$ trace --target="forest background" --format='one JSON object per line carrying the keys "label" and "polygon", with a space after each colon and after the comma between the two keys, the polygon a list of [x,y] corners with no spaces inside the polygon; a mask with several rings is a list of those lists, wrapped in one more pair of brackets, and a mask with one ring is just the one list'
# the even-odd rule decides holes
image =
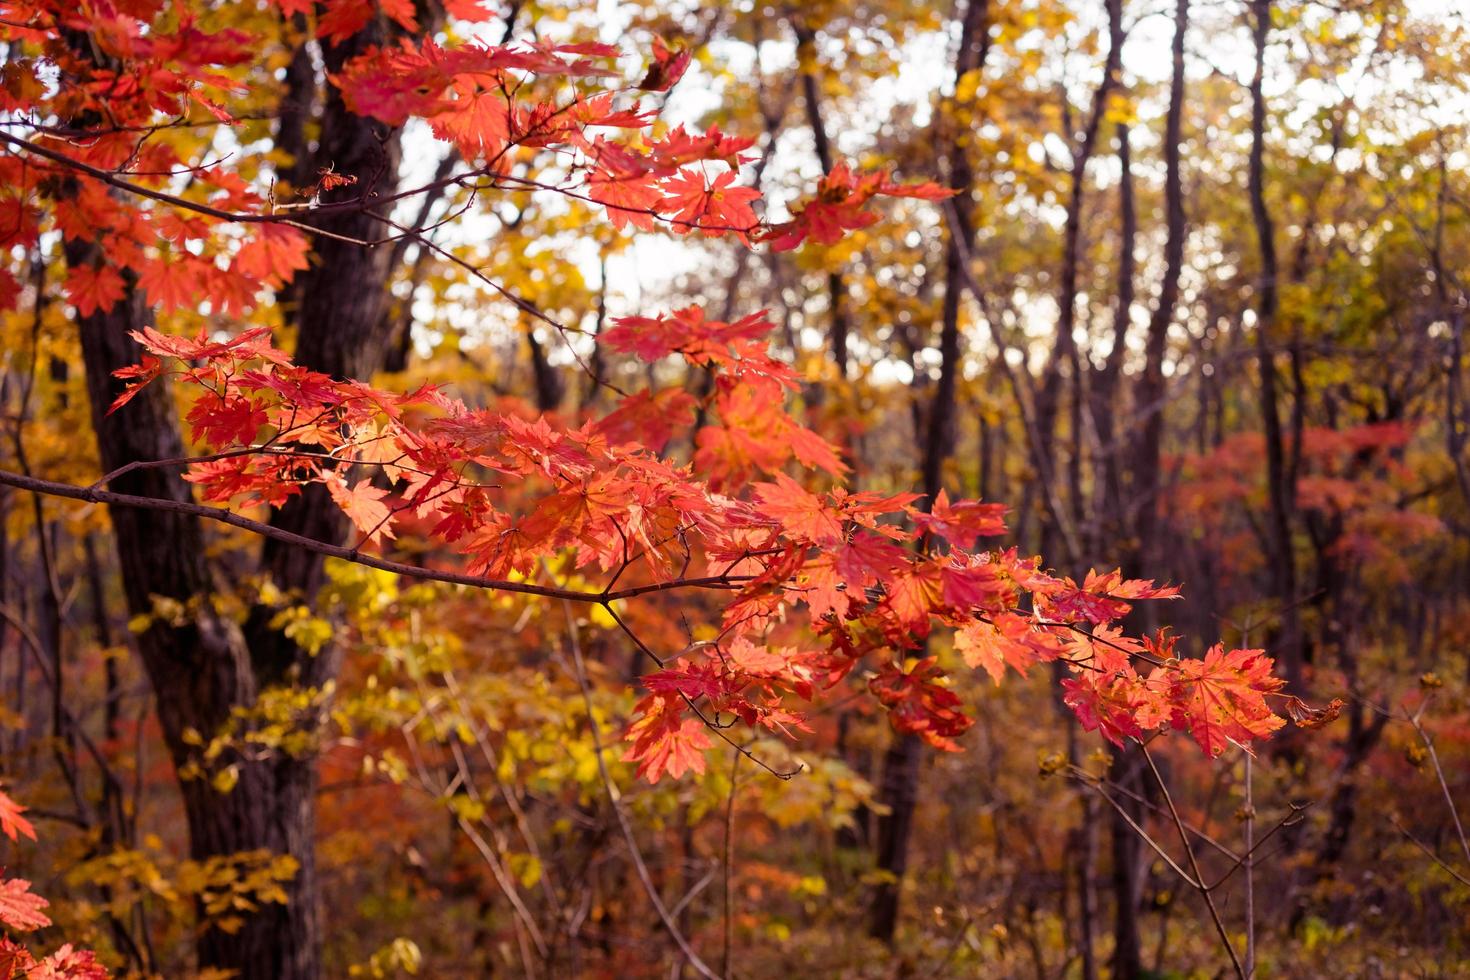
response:
{"label": "forest background", "polygon": [[[1470,240],[1470,36],[1453,5],[1424,0],[825,0],[809,3],[154,2],[0,3],[0,416],[0,778],[6,971],[74,975],[184,976],[1469,976],[1470,852],[1459,807],[1470,794],[1470,476],[1462,367]],[[682,516],[628,554],[634,519],[673,501]],[[848,579],[832,558],[862,544],[871,566]],[[447,490],[429,474],[431,449],[455,461]],[[218,504],[241,520],[199,520]]]}

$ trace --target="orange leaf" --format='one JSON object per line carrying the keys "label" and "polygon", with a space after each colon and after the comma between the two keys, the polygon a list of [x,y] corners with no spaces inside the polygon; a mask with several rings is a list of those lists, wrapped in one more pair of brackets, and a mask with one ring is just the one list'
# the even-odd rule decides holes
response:
{"label": "orange leaf", "polygon": [[28,820],[19,815],[28,808],[18,804],[7,794],[0,792],[0,830],[13,841],[17,840],[17,833],[22,834],[34,841],[36,836],[33,826]]}

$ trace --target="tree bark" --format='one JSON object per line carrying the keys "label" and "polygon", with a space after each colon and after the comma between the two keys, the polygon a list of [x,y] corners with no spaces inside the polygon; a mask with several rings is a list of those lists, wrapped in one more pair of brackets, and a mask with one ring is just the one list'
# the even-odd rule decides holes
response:
{"label": "tree bark", "polygon": [[[155,596],[176,600],[188,611],[178,622],[156,621],[137,638],[139,653],[154,690],[163,734],[176,768],[198,763],[194,735],[208,739],[229,723],[234,708],[251,708],[265,689],[282,683],[317,689],[336,675],[341,653],[330,647],[313,657],[269,625],[275,609],[254,608],[243,629],[214,613],[208,598],[216,587],[203,532],[195,517],[121,507],[111,513],[129,613],[150,614]],[[180,780],[193,858],[202,860],[252,852],[291,856],[299,863],[284,904],[265,904],[232,933],[213,928],[202,931],[197,944],[199,967],[231,971],[242,980],[310,980],[320,975],[321,924],[314,847],[316,764],[310,756],[251,760],[226,754],[215,767],[234,766],[238,777],[231,792],[217,793],[208,777]],[[385,316],[392,249],[365,249],[348,241],[319,236],[312,266],[299,277],[286,311],[298,325],[297,362],[337,377],[368,378],[383,364],[392,320]],[[127,334],[153,321],[129,274],[127,295],[113,310],[78,319],[88,388],[102,469],[111,471],[129,462],[185,456],[172,398],[162,384],[146,387],[116,416],[105,414],[123,385],[111,372],[140,361],[143,353]],[[359,177],[357,184],[334,193],[344,198],[391,193],[396,186],[400,153],[397,132],[349,112],[333,88],[323,98],[316,161],[330,161],[339,172]],[[282,591],[308,601],[324,580],[320,555],[267,540],[261,552],[260,567]],[[274,526],[320,540],[341,542],[348,526],[321,486],[316,486],[271,516]],[[191,501],[191,489],[176,470],[149,467],[119,477],[110,488],[152,498]],[[324,230],[352,240],[380,237],[382,225],[365,210],[339,212],[316,222]],[[345,43],[325,46],[323,56],[329,74],[371,45],[387,41],[386,28],[376,21]],[[313,87],[299,51],[287,95],[297,113],[305,90]],[[96,245],[75,240],[65,245],[66,262],[74,267],[100,261]],[[282,137],[305,152],[298,121],[288,112]],[[292,173],[313,172],[299,158]]]}
{"label": "tree bark", "polygon": [[[208,598],[216,586],[206,560],[206,539],[196,519],[180,514],[121,508],[110,511],[124,591],[132,615],[152,613],[154,596],[175,600],[189,611],[176,623],[157,618],[135,641],[154,691],[164,740],[177,770],[195,761],[197,749],[185,738],[189,731],[209,737],[229,721],[232,708],[254,704],[258,689],[242,632],[231,620],[216,615]],[[230,793],[217,793],[208,779],[180,779],[193,859],[200,860],[258,849],[297,856],[303,867],[287,886],[288,905],[265,904],[233,934],[207,928],[198,939],[199,966],[235,970],[243,980],[314,977],[319,974],[320,923],[316,911],[315,881],[310,864],[311,826],[298,794],[285,793],[272,764],[225,757],[220,764],[238,764],[239,781]],[[168,386],[152,385],[139,392],[124,411],[108,417],[105,412],[124,386],[111,371],[140,362],[143,352],[127,333],[152,323],[141,293],[134,289],[110,311],[78,319],[100,465],[107,471],[136,460],[175,458],[185,454]],[[112,489],[157,499],[192,500],[191,490],[176,471],[152,467],[127,473],[112,483]],[[66,246],[67,262],[74,267],[97,260],[95,245],[73,241]]]}
{"label": "tree bark", "polygon": [[[951,148],[951,186],[961,192],[952,200],[953,212],[946,258],[945,294],[942,302],[940,338],[941,366],[927,421],[921,466],[926,509],[941,488],[943,464],[953,451],[957,380],[960,367],[959,305],[965,286],[965,274],[961,267],[973,238],[973,212],[970,194],[974,176],[964,148],[957,139]],[[902,879],[907,869],[907,856],[918,792],[922,746],[916,735],[896,736],[884,757],[880,800],[889,810],[878,822],[877,867],[888,875],[876,888],[870,912],[870,935],[891,943],[897,927]],[[956,57],[956,79],[982,66],[988,49],[988,0],[969,0],[963,17],[960,44]]]}
{"label": "tree bark", "polygon": [[[798,54],[804,107],[813,137],[814,149],[823,172],[830,173],[834,164],[830,142],[821,109],[819,82],[815,68],[815,34],[801,19],[793,19],[793,27],[798,43]],[[840,376],[846,377],[849,359],[849,340],[850,326],[845,307],[845,286],[841,270],[834,268],[828,271],[827,280],[831,326],[830,338],[832,354]]]}
{"label": "tree bark", "polygon": [[1265,200],[1264,148],[1266,114],[1263,87],[1266,48],[1270,29],[1272,0],[1251,0],[1256,61],[1251,86],[1251,140],[1248,169],[1249,196],[1260,260],[1257,288],[1256,350],[1260,377],[1260,407],[1266,445],[1269,511],[1270,560],[1273,590],[1280,608],[1276,647],[1290,691],[1302,690],[1302,664],[1295,563],[1291,537],[1290,490],[1288,479],[1271,336],[1278,309],[1277,281],[1278,271],[1273,222]]}

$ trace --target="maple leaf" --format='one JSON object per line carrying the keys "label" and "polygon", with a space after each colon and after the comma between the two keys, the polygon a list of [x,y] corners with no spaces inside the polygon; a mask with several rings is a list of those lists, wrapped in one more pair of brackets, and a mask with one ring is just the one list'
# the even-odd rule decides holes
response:
{"label": "maple leaf", "polygon": [[30,892],[31,883],[23,878],[0,880],[0,923],[19,931],[29,931],[50,926],[52,922],[41,910],[49,906],[49,902],[40,896]]}
{"label": "maple leaf", "polygon": [[[140,331],[131,331],[129,335],[153,355],[172,357],[182,361],[203,360],[247,360],[259,358],[275,364],[286,365],[290,360],[283,352],[271,346],[269,341],[272,332],[270,327],[255,327],[225,341],[211,340],[208,331],[203,326],[193,338],[165,334],[151,327],[145,327]],[[131,370],[126,368],[114,373],[119,377],[130,377],[121,372]],[[305,396],[292,400],[309,401]]]}
{"label": "maple leaf", "polygon": [[1116,570],[1102,575],[1091,569],[1084,581],[1082,588],[1086,591],[1098,594],[1104,594],[1113,598],[1135,600],[1181,598],[1181,591],[1175,586],[1157,586],[1153,581],[1141,579],[1123,580],[1121,570]]}
{"label": "maple leaf", "polygon": [[36,964],[33,956],[26,948],[5,937],[0,937],[0,980],[21,980],[29,977]]}
{"label": "maple leaf", "polygon": [[339,44],[358,32],[371,21],[376,12],[376,0],[325,0],[320,14],[317,20],[317,36],[334,44]]}
{"label": "maple leaf", "polygon": [[502,150],[510,140],[511,132],[510,110],[504,94],[498,91],[478,90],[458,93],[455,99],[445,99],[430,119],[431,127],[437,137],[454,143],[466,157],[472,159],[494,155]]}
{"label": "maple leaf", "polygon": [[195,299],[201,279],[198,261],[191,256],[171,254],[147,263],[139,273],[138,286],[144,290],[150,304],[162,310],[167,311],[190,308],[195,304]]}
{"label": "maple leaf", "polygon": [[69,270],[64,289],[69,300],[76,308],[79,315],[85,317],[110,310],[125,296],[125,283],[120,274],[109,265],[78,265]]}
{"label": "maple leaf", "polygon": [[260,225],[256,237],[245,243],[235,256],[232,265],[234,271],[265,284],[271,288],[278,289],[291,280],[296,272],[308,268],[309,243],[299,230],[282,225],[268,224]]}
{"label": "maple leaf", "polygon": [[194,404],[187,416],[193,431],[210,446],[216,449],[234,445],[246,446],[253,442],[258,431],[267,424],[269,417],[264,407],[248,398],[233,393],[222,398],[207,396]]}
{"label": "maple leaf", "polygon": [[1003,519],[1006,509],[1003,505],[963,500],[952,503],[942,488],[935,499],[929,512],[913,511],[912,518],[916,524],[930,533],[943,537],[952,544],[967,550],[973,547],[977,538],[1003,535],[1007,530]]}
{"label": "maple leaf", "polygon": [[779,523],[784,533],[795,540],[818,545],[834,543],[841,540],[843,532],[842,523],[829,503],[807,491],[794,480],[782,473],[775,473],[775,483],[756,483],[754,490],[762,511],[766,516]]}
{"label": "maple leaf", "polygon": [[79,950],[69,943],[63,945],[35,965],[26,976],[28,980],[109,980],[110,976],[91,950]]}
{"label": "maple leaf", "polygon": [[784,437],[786,442],[790,447],[795,458],[803,465],[811,469],[820,469],[833,476],[840,476],[846,473],[849,468],[842,460],[836,447],[815,432],[794,422],[785,428]]}
{"label": "maple leaf", "polygon": [[1237,649],[1226,652],[1219,643],[1208,650],[1204,658],[1177,660],[1155,671],[1151,679],[1167,684],[1173,726],[1180,731],[1187,730],[1208,756],[1217,757],[1232,742],[1249,751],[1252,740],[1267,738],[1286,723],[1270,709],[1265,700],[1266,695],[1278,692],[1285,685],[1282,679],[1272,675],[1273,660],[1258,649]]}
{"label": "maple leaf", "polygon": [[671,50],[660,36],[654,36],[652,44],[653,60],[644,79],[636,87],[648,91],[661,92],[666,91],[679,81],[689,66],[692,58],[692,52],[686,49]]}
{"label": "maple leaf", "polygon": [[319,195],[340,187],[355,185],[357,181],[357,176],[337,173],[332,167],[318,168],[318,179],[315,186],[315,193]]}
{"label": "maple leaf", "polygon": [[973,719],[959,711],[960,698],[942,684],[945,674],[932,656],[920,659],[909,658],[901,668],[889,662],[870,682],[870,688],[889,711],[890,721],[895,730],[918,735],[928,744],[943,751],[958,752],[960,747],[952,740],[974,725]]}
{"label": "maple leaf", "polygon": [[1290,719],[1297,727],[1309,730],[1313,730],[1324,727],[1337,719],[1344,705],[1343,699],[1334,698],[1322,708],[1313,708],[1297,696],[1288,696],[1285,700],[1284,710]]}
{"label": "maple leaf", "polygon": [[652,694],[641,701],[637,709],[643,715],[630,726],[625,738],[633,743],[621,758],[624,762],[638,762],[637,775],[655,785],[664,774],[678,779],[687,772],[702,774],[706,771],[705,751],[713,745],[699,719],[681,717],[682,700],[667,694]]}
{"label": "maple leaf", "polygon": [[955,633],[955,647],[968,667],[983,667],[997,686],[1001,680],[1008,665],[1024,677],[1036,663],[1054,661],[1063,655],[1063,642],[1051,631],[1037,628],[1029,619],[1012,613],[999,613],[989,621],[978,620],[967,623]]}
{"label": "maple leaf", "polygon": [[686,233],[698,228],[709,237],[731,232],[748,242],[748,233],[758,226],[758,219],[749,204],[760,199],[760,192],[750,188],[733,186],[738,174],[732,171],[720,172],[710,183],[700,171],[682,170],[664,183],[665,203],[673,214],[676,228]]}
{"label": "maple leaf", "polygon": [[370,480],[362,479],[349,489],[344,481],[334,473],[329,473],[326,479],[327,486],[333,499],[360,533],[365,534],[367,543],[377,543],[386,538],[391,539],[395,537],[390,521],[392,511],[381,501],[389,494],[386,490],[373,486]]}
{"label": "maple leaf", "polygon": [[952,196],[953,191],[932,183],[902,185],[891,182],[886,171],[876,171],[858,177],[845,162],[839,161],[819,182],[815,198],[793,209],[793,218],[786,222],[763,229],[759,235],[760,240],[770,242],[774,252],[794,249],[808,238],[822,245],[835,245],[847,231],[869,226],[878,220],[877,214],[862,209],[877,195],[939,200]]}
{"label": "maple leaf", "polygon": [[642,172],[634,174],[612,174],[599,171],[588,177],[587,196],[593,201],[603,204],[608,218],[615,228],[621,229],[630,224],[644,231],[654,228],[656,209],[663,199],[663,194],[656,182],[655,175]]}
{"label": "maple leaf", "polygon": [[905,643],[910,636],[921,638],[928,635],[931,628],[931,616],[941,606],[944,588],[941,566],[933,560],[915,561],[910,560],[882,582],[885,594],[881,606],[889,619],[884,625],[889,638],[899,644]]}
{"label": "maple leaf", "polygon": [[146,353],[138,364],[125,367],[113,372],[114,376],[123,379],[134,380],[116,398],[110,406],[106,414],[110,415],[131,400],[144,388],[163,372],[164,364],[158,357]]}
{"label": "maple leaf", "polygon": [[597,421],[594,426],[614,445],[642,445],[655,452],[660,452],[675,432],[684,429],[694,421],[694,397],[681,389],[673,388],[658,392],[639,392],[621,399],[617,408]]}
{"label": "maple leaf", "polygon": [[814,620],[820,620],[830,615],[841,619],[847,616],[853,602],[850,583],[838,571],[836,559],[828,549],[817,558],[805,565],[796,577],[796,585],[800,590]]}
{"label": "maple leaf", "polygon": [[1062,680],[1063,702],[1073,711],[1085,731],[1098,731],[1112,743],[1121,747],[1126,738],[1141,738],[1144,730],[1138,717],[1147,692],[1141,678],[1128,666],[1114,671],[1084,670],[1079,676]]}
{"label": "maple leaf", "polygon": [[17,835],[22,834],[34,841],[37,837],[31,823],[20,815],[28,808],[18,804],[6,793],[0,791],[0,830],[13,841],[17,840]]}

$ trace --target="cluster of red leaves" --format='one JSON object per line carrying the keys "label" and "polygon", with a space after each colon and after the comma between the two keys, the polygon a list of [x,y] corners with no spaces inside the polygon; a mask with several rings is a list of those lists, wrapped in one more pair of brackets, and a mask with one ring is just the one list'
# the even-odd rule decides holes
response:
{"label": "cluster of red leaves", "polygon": [[[1367,568],[1392,581],[1409,582],[1411,573],[1404,556],[1413,545],[1434,545],[1446,531],[1443,521],[1423,504],[1424,473],[1403,458],[1417,425],[1404,422],[1382,422],[1337,429],[1305,427],[1299,440],[1295,503],[1300,510],[1320,516],[1333,532],[1325,551],[1340,563]],[[1218,530],[1238,527],[1240,536],[1253,534],[1243,516],[1264,505],[1267,489],[1258,465],[1265,446],[1260,433],[1241,433],[1226,439],[1206,453],[1184,455],[1174,462],[1182,477],[1166,501],[1180,523]],[[1227,571],[1256,555],[1256,548],[1233,548],[1221,547]]]}
{"label": "cluster of red leaves", "polygon": [[[109,973],[98,963],[92,951],[75,949],[70,943],[63,945],[49,955],[39,960],[26,948],[8,937],[0,937],[0,980],[27,978],[31,980],[107,980]],[[31,883],[23,878],[0,879],[0,926],[18,932],[28,932],[48,927],[53,923],[43,911],[49,904],[46,899],[30,891]],[[26,808],[17,804],[6,794],[0,791],[0,830],[13,842],[22,834],[34,841],[36,837],[33,825],[21,815]]]}
{"label": "cluster of red leaves", "polygon": [[[201,106],[209,123],[224,126],[234,122],[221,104],[241,89],[227,71],[257,60],[260,40],[241,30],[205,31],[187,13],[180,17],[161,2],[79,4],[41,0],[0,4],[0,40],[7,44],[6,83],[0,90],[0,109],[36,123],[35,146],[73,161],[65,163],[27,151],[6,153],[0,164],[0,249],[34,249],[45,232],[59,232],[65,241],[95,244],[95,260],[72,267],[64,286],[68,300],[82,316],[108,310],[124,297],[126,277],[134,276],[152,306],[166,310],[196,307],[207,300],[214,312],[236,313],[251,307],[261,288],[278,286],[306,265],[307,241],[299,230],[280,224],[251,224],[251,235],[224,234],[219,216],[166,206],[115,193],[97,173],[162,192],[182,174],[191,178],[181,197],[195,207],[224,214],[264,215],[269,202],[234,171],[181,159],[173,141],[148,139],[150,126],[196,115]],[[13,273],[0,267],[0,309],[14,307],[19,289]],[[54,86],[43,81],[55,72],[68,83]]]}
{"label": "cluster of red leaves", "polygon": [[[683,390],[640,392],[576,426],[518,411],[475,410],[431,387],[400,395],[295,366],[260,329],[226,340],[174,337],[149,329],[135,336],[149,357],[121,373],[139,386],[177,372],[195,394],[187,419],[206,452],[188,471],[209,502],[278,506],[310,484],[322,484],[357,531],[359,548],[382,544],[407,525],[463,555],[463,569],[488,585],[527,591],[553,558],[570,553],[577,568],[609,576],[605,592],[578,597],[610,603],[620,579],[624,598],[683,590],[719,599],[719,638],[690,648],[649,677],[628,753],[649,780],[702,767],[713,713],[783,732],[802,723],[792,706],[872,660],[882,665],[869,684],[898,728],[948,750],[970,725],[937,660],[907,658],[937,626],[958,631],[961,655],[992,672],[1066,658],[1077,673],[1067,696],[1085,722],[1116,738],[1164,723],[1189,730],[1208,751],[1268,734],[1279,723],[1264,701],[1275,690],[1267,660],[1254,651],[1213,652],[1203,661],[1178,660],[1133,640],[1098,644],[1135,601],[1173,595],[1149,583],[1093,573],[1080,585],[1010,551],[974,551],[978,539],[1005,531],[1000,507],[939,497],[926,513],[909,494],[852,493],[791,475],[799,469],[843,475],[838,450],[784,408],[797,378],[763,346],[764,316],[721,323],[696,308],[614,322],[600,342],[648,360],[676,355],[713,373],[691,459],[681,464],[660,453],[669,436],[693,423],[697,399]],[[199,104],[223,126],[240,67],[253,63],[264,40],[239,31],[202,32],[159,0],[77,5],[37,0],[0,3],[0,36],[17,56],[5,87],[6,109],[38,122],[32,140],[0,160],[0,246],[17,255],[51,231],[92,246],[93,262],[72,264],[66,294],[82,315],[106,310],[127,296],[130,278],[157,307],[239,311],[307,266],[304,234],[236,173],[180,159],[168,143],[136,135]],[[825,245],[878,219],[870,207],[880,196],[940,200],[950,193],[936,184],[904,185],[839,164],[783,224],[765,225],[738,175],[753,141],[720,133],[658,132],[634,92],[668,90],[690,66],[689,54],[655,43],[652,64],[637,84],[611,82],[617,49],[604,44],[443,45],[423,37],[408,0],[277,0],[283,13],[305,16],[326,44],[340,43],[380,16],[394,39],[356,54],[331,79],[350,108],[396,126],[417,117],[457,148],[477,189],[541,190],[601,204],[613,225],[721,235],[789,250],[809,239]],[[352,187],[370,201],[374,174],[324,173],[312,192]],[[99,46],[82,57],[68,42],[82,30]],[[458,0],[450,16],[483,18],[481,5]],[[81,118],[107,121],[95,134],[66,131]],[[0,275],[0,306],[14,302],[17,284]],[[53,89],[40,82],[52,70],[70,81]],[[1156,663],[1147,679],[1133,670],[1134,659]]]}
{"label": "cluster of red leaves", "polygon": [[[79,6],[55,0],[0,3],[0,37],[11,53],[0,95],[0,109],[39,121],[30,147],[0,158],[0,249],[35,248],[49,230],[96,246],[91,264],[73,264],[64,286],[68,301],[84,316],[113,308],[134,276],[150,304],[162,310],[194,309],[207,302],[214,313],[236,314],[253,306],[263,289],[277,289],[306,266],[309,247],[296,211],[280,211],[274,192],[252,187],[232,170],[182,159],[174,141],[149,139],[150,127],[189,117],[192,103],[221,127],[235,123],[227,105],[243,88],[237,68],[254,63],[266,39],[235,28],[207,33],[186,17],[181,23],[161,0]],[[738,182],[752,141],[712,130],[695,135],[680,127],[654,138],[655,114],[641,107],[634,94],[669,89],[689,67],[690,55],[655,41],[651,66],[638,84],[614,81],[617,47],[599,43],[442,46],[431,38],[402,37],[353,57],[331,79],[352,111],[397,125],[417,117],[458,149],[478,187],[550,192],[602,205],[613,225],[771,241],[776,249],[791,249],[808,237],[829,245],[846,230],[878,220],[866,206],[878,195],[936,199],[948,193],[932,184],[897,185],[884,174],[858,176],[839,164],[791,221],[769,228],[757,216],[758,192]],[[382,13],[407,35],[417,30],[413,3],[336,0],[322,4],[277,0],[284,13],[314,16],[317,36],[340,43]],[[357,188],[364,203],[373,200],[375,175],[326,172],[314,187],[293,189],[305,199],[336,188]],[[530,168],[510,168],[506,155],[517,148],[555,150]],[[0,267],[0,309],[14,307],[21,288],[12,273]],[[475,3],[451,3],[452,15],[483,20],[488,13]],[[118,193],[115,181],[168,197],[167,206],[137,194]],[[89,35],[96,48],[80,54],[69,39]],[[99,120],[96,130],[69,129],[78,119]],[[70,80],[60,87],[43,83],[52,71]]]}
{"label": "cluster of red leaves", "polygon": [[[608,591],[580,596],[602,602],[617,581],[640,596],[681,590],[719,598],[719,639],[690,647],[647,677],[629,754],[649,780],[701,769],[715,717],[725,716],[783,733],[803,725],[794,707],[870,660],[883,665],[869,684],[897,727],[945,750],[971,725],[936,659],[905,659],[937,626],[953,629],[960,656],[998,679],[1007,664],[1024,674],[1033,664],[1065,659],[1075,672],[1065,695],[1084,725],[1115,740],[1166,724],[1189,732],[1210,754],[1265,736],[1281,724],[1264,700],[1280,687],[1260,651],[1210,651],[1204,660],[1178,659],[1166,640],[1133,641],[1112,628],[1140,600],[1171,598],[1178,591],[1111,572],[1075,580],[1050,574],[1014,551],[974,551],[978,539],[1005,533],[1002,507],[939,496],[927,512],[914,507],[915,496],[819,489],[790,475],[793,464],[841,475],[837,450],[787,413],[785,396],[796,380],[758,339],[771,325],[760,315],[726,324],[690,307],[661,317],[620,319],[603,336],[609,347],[653,360],[675,354],[714,372],[697,450],[687,464],[672,462],[638,435],[652,429],[656,445],[687,423],[696,400],[681,389],[628,395],[607,414],[574,426],[513,411],[474,410],[430,387],[402,396],[295,366],[259,329],[228,340],[166,336],[150,329],[136,336],[150,357],[121,374],[135,382],[114,408],[168,370],[183,376],[196,396],[187,416],[206,453],[187,473],[210,501],[278,505],[310,483],[324,483],[358,532],[358,547],[380,543],[408,524],[463,554],[463,568],[495,585],[543,577],[552,559],[569,553],[576,568],[610,577]],[[802,623],[791,645],[777,640]],[[1154,665],[1146,678],[1133,663]]]}

